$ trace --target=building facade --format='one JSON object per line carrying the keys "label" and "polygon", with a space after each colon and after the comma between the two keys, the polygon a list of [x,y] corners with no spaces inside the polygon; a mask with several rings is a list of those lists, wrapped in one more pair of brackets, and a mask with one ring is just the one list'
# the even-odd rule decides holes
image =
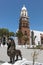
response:
{"label": "building facade", "polygon": [[[30,45],[43,45],[43,32],[42,31],[31,30],[29,31],[31,31],[30,34]],[[32,31],[33,31],[34,35],[33,36],[35,39],[33,41],[36,42],[32,44]]]}
{"label": "building facade", "polygon": [[34,30],[30,30],[29,18],[27,10],[25,6],[23,6],[21,10],[19,23],[19,32],[20,30],[23,34],[23,37],[20,39],[18,39],[18,44],[21,45],[26,45],[24,44],[31,45],[43,45],[43,32]]}
{"label": "building facade", "polygon": [[[30,44],[30,30],[29,23],[29,19],[27,10],[25,6],[23,6],[20,14],[19,27],[19,31],[21,31],[22,32],[24,37],[21,38],[21,43],[20,41],[19,39],[19,44],[23,44],[21,45],[26,44]],[[27,39],[28,39],[28,40],[27,41]]]}

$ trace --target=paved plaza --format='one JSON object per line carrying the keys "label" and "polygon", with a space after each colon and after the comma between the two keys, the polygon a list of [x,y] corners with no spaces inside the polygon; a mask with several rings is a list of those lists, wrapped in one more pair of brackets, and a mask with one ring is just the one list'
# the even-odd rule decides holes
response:
{"label": "paved plaza", "polygon": [[[21,50],[23,58],[25,58],[29,61],[32,61],[32,55],[33,51],[37,50],[36,51],[38,52],[36,53],[39,53],[37,57],[37,58],[36,62],[43,63],[43,50],[34,49],[35,50],[31,49],[26,49],[25,47],[21,46],[16,46],[16,48]],[[0,48],[0,65],[4,63],[9,61],[9,57],[7,55],[7,47],[5,46],[1,47]]]}

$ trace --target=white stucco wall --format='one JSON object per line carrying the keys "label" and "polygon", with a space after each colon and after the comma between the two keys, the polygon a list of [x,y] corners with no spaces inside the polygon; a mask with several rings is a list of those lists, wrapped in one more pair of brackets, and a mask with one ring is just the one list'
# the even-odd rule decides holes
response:
{"label": "white stucco wall", "polygon": [[15,38],[14,41],[15,39],[15,44],[18,45],[18,38],[16,36]]}
{"label": "white stucco wall", "polygon": [[[34,36],[36,36],[35,43],[35,45],[38,45],[38,41],[41,45],[41,36],[40,38],[41,35],[39,34],[43,34],[43,32],[41,31],[34,30],[30,30],[30,45],[32,45],[31,36],[31,31],[35,32],[34,33]],[[19,45],[18,44],[18,39],[19,38],[15,37],[15,44]]]}
{"label": "white stucco wall", "polygon": [[[41,36],[40,38],[41,35],[39,34],[43,34],[43,32],[34,30],[30,30],[34,32],[34,36],[36,36],[35,43],[37,46],[39,41],[40,45],[41,43]],[[30,37],[30,44],[32,44],[31,39]],[[31,33],[30,31],[30,35],[31,37]]]}

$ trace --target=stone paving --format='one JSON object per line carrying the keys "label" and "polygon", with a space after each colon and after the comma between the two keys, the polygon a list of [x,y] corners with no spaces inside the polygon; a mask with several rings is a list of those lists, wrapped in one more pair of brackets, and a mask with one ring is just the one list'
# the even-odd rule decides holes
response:
{"label": "stone paving", "polygon": [[[32,49],[26,49],[25,47],[21,46],[17,46],[17,49],[20,49],[22,53],[23,57],[30,61],[32,61],[32,55],[33,51],[36,51]],[[0,47],[0,65],[3,63],[8,62],[9,61],[9,57],[7,55],[7,47],[3,46],[5,47]],[[35,50],[39,53],[37,58],[36,62],[43,63],[43,49],[42,51],[37,49]]]}

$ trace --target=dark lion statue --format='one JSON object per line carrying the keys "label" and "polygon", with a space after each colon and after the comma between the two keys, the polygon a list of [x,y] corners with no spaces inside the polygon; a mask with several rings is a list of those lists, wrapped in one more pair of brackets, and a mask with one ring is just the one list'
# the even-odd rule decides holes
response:
{"label": "dark lion statue", "polygon": [[20,50],[15,49],[15,53],[14,53],[16,57],[16,62],[18,59],[18,55],[21,59],[22,61],[22,55]]}
{"label": "dark lion statue", "polygon": [[7,54],[10,58],[10,62],[11,64],[13,60],[14,63],[14,57],[16,56],[14,56],[15,44],[14,40],[9,40],[7,44],[8,46],[7,50]]}
{"label": "dark lion statue", "polygon": [[18,56],[20,56],[21,57],[21,61],[22,59],[21,51],[16,49],[15,47],[15,43],[13,39],[12,41],[9,42],[7,50],[7,54],[10,58],[10,63],[14,63],[15,59],[15,55],[16,57],[16,62],[18,60]]}

